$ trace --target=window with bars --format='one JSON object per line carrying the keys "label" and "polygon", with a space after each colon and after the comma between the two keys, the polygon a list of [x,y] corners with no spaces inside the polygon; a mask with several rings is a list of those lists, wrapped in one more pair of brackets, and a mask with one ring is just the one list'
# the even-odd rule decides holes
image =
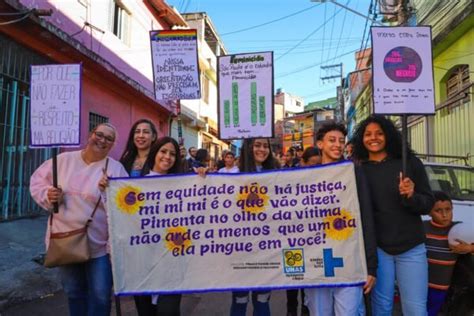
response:
{"label": "window with bars", "polygon": [[[446,82],[446,95],[447,99],[453,98],[459,95],[463,90],[466,86],[470,84],[469,69],[469,65],[461,65],[453,69]],[[462,102],[468,102],[470,99],[469,94],[465,94],[467,95],[462,99]]]}
{"label": "window with bars", "polygon": [[89,132],[90,132],[98,125],[102,123],[107,123],[109,122],[109,118],[92,112],[90,112],[89,115]]}

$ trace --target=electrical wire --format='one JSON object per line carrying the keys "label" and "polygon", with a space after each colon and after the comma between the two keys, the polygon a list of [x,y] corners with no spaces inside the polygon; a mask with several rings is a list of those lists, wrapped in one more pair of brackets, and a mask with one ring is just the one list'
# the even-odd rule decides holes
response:
{"label": "electrical wire", "polygon": [[[293,46],[293,45],[286,44],[280,45],[273,45],[270,43],[266,44],[262,42],[262,45],[247,45],[239,46],[239,50],[244,51],[244,50],[261,49],[266,49],[270,48],[274,51],[287,49]],[[306,44],[299,45],[298,50],[310,50],[314,51],[315,47],[319,49],[316,51],[322,51],[321,45],[317,43],[306,43]],[[355,40],[349,40],[344,42],[344,44],[350,44],[359,43],[359,39]]]}
{"label": "electrical wire", "polygon": [[[345,24],[345,22],[348,10],[345,10],[342,24],[340,34],[336,48],[334,55],[334,56],[338,56],[337,55],[339,48],[343,32]],[[348,0],[345,6],[348,6],[351,0]],[[352,28],[349,28],[350,33],[352,30]],[[331,60],[333,61],[336,59],[335,57]]]}
{"label": "electrical wire", "polygon": [[308,95],[303,96],[303,98],[308,98],[319,95],[329,92],[334,91],[334,87],[330,88],[325,90],[319,91],[315,93]]}
{"label": "electrical wire", "polygon": [[185,4],[184,8],[182,12],[186,12],[190,3],[190,0],[185,0]]}
{"label": "electrical wire", "polygon": [[[332,23],[330,39],[334,38],[333,37],[334,28],[335,20],[337,19],[332,19]],[[326,59],[328,59],[329,58],[332,47],[332,45],[329,45],[329,48],[327,52],[328,52]],[[335,4],[334,7],[334,15],[336,12],[337,7]],[[346,12],[347,12],[347,10],[343,11]]]}
{"label": "electrical wire", "polygon": [[73,37],[83,32],[86,26],[85,22],[80,30],[70,35],[70,37]]}
{"label": "electrical wire", "polygon": [[0,26],[8,25],[11,24],[19,22],[24,20],[28,18],[34,11],[35,10],[31,10],[26,13],[25,14],[23,17],[16,19],[5,22],[0,22]]}
{"label": "electrical wire", "polygon": [[10,16],[21,15],[29,13],[31,10],[28,11],[18,12],[1,13],[0,12],[0,16]]}
{"label": "electrical wire", "polygon": [[[307,70],[317,67],[329,61],[322,61],[324,62],[308,65],[304,66],[299,68],[299,69],[289,72],[285,73],[281,75],[277,75],[276,77],[280,78],[288,76]],[[339,58],[355,52],[359,51],[359,49],[354,49],[356,50],[349,51],[339,55],[340,56],[336,56],[336,58]]]}
{"label": "electrical wire", "polygon": [[[294,55],[311,54],[317,52],[322,52],[322,49],[315,49],[311,50],[295,51],[291,54]],[[351,47],[355,44],[357,44],[354,42],[352,43],[347,43],[339,47],[347,48],[345,47]],[[331,58],[326,61],[329,62],[333,60],[335,56]],[[278,55],[276,52],[278,51],[274,50],[275,56],[279,56]]]}
{"label": "electrical wire", "polygon": [[254,29],[277,22],[299,14],[312,9],[320,5],[321,4],[317,4],[307,8],[279,18],[257,25],[234,31],[220,34],[221,37],[224,36],[228,35],[242,32]]}
{"label": "electrical wire", "polygon": [[[327,19],[327,3],[325,3],[324,12],[324,16],[323,39],[322,44],[323,42],[322,52],[320,58],[320,62],[322,63],[324,56],[324,51],[325,35],[326,33],[325,26]],[[321,77],[321,68],[319,72],[319,77]]]}
{"label": "electrical wire", "polygon": [[318,27],[303,39],[294,46],[281,55],[277,58],[274,60],[276,61],[282,58],[287,55],[308,39],[317,32],[323,27],[332,19],[337,15],[344,9],[342,8],[337,11],[337,12],[321,25]]}
{"label": "electrical wire", "polygon": [[[363,35],[360,48],[359,50],[361,53],[363,52],[362,49],[364,45],[365,35],[367,30],[368,22],[370,20],[366,19],[364,28]],[[362,58],[360,58],[357,62],[355,70],[359,69],[360,65],[362,61]],[[368,11],[370,17],[370,15],[371,9],[373,1],[374,0],[371,0]]]}
{"label": "electrical wire", "polygon": [[[240,40],[237,42],[292,42],[299,41],[302,39],[274,39],[270,40],[266,39],[256,39],[254,40]],[[347,37],[342,39],[347,40],[355,40],[359,41],[360,40],[359,37]],[[307,41],[319,41],[323,42],[322,41],[321,39],[309,39]],[[214,42],[216,41],[212,41],[210,42]],[[332,41],[331,38],[330,41]]]}

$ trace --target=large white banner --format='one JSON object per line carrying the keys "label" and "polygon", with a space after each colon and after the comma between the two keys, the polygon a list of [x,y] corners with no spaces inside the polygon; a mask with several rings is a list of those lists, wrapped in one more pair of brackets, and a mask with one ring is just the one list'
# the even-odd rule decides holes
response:
{"label": "large white banner", "polygon": [[431,28],[427,26],[419,26],[415,27],[371,27],[373,50],[373,90],[374,112],[380,114],[434,114],[435,110],[434,89],[431,38]]}
{"label": "large white banner", "polygon": [[341,286],[363,285],[367,276],[360,215],[352,162],[344,162],[333,165],[291,170],[283,170],[254,174],[210,174],[205,179],[195,175],[170,176],[118,179],[111,179],[107,194],[107,201],[115,293],[125,295],[143,293],[166,293],[271,288],[293,288],[334,285]]}
{"label": "large white banner", "polygon": [[30,147],[76,147],[80,145],[80,115],[81,93],[81,64],[57,64],[55,65],[43,65],[31,66],[31,86],[30,90],[31,104],[31,136]]}
{"label": "large white banner", "polygon": [[[177,100],[184,99],[200,99],[200,88],[197,45],[197,32],[194,28],[184,30],[169,30],[151,31],[150,36],[152,56],[154,80],[155,99],[159,101]],[[161,102],[166,105],[168,102]]]}
{"label": "large white banner", "polygon": [[264,52],[260,53],[249,53],[236,55],[218,56],[218,105],[219,139],[239,139],[265,137],[273,137],[273,52]]}

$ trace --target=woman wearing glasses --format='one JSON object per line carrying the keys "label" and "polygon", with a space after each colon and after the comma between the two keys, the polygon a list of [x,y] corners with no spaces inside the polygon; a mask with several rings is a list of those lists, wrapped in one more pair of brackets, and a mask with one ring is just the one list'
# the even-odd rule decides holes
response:
{"label": "woman wearing glasses", "polygon": [[[105,172],[110,177],[128,177],[127,172],[117,160],[107,157],[116,140],[116,130],[112,125],[105,123],[97,126],[90,134],[85,148],[78,151],[61,153],[57,158],[58,164],[58,188],[53,188],[52,169],[52,160],[45,161],[33,174],[30,180],[30,192],[35,201],[45,209],[51,211],[54,203],[59,203],[59,212],[53,216],[52,226],[48,225],[47,237],[51,228],[53,233],[70,231],[83,228],[90,217],[100,196],[98,184]],[[112,279],[111,266],[107,248],[108,232],[107,221],[103,201],[100,201],[92,220],[88,227],[89,246],[92,259],[84,263],[61,266],[59,272],[62,284],[68,299],[70,315],[110,315]]]}

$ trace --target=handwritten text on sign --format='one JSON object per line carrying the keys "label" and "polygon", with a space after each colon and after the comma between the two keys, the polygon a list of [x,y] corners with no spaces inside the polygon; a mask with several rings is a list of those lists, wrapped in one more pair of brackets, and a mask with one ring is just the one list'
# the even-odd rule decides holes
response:
{"label": "handwritten text on sign", "polygon": [[324,285],[347,285],[362,284],[366,277],[366,269],[358,202],[352,163],[347,162],[331,166],[255,174],[209,175],[204,179],[196,175],[112,180],[107,193],[115,290],[120,294],[143,293],[160,293],[259,288],[273,288]]}
{"label": "handwritten text on sign", "polygon": [[79,146],[80,142],[80,120],[81,66],[78,64],[60,64],[56,65],[31,66],[31,147],[62,146]]}
{"label": "handwritten text on sign", "polygon": [[197,55],[197,30],[162,30],[160,31],[151,31],[150,35],[154,76],[155,92],[155,99],[160,100],[200,99],[200,94],[199,73]]}
{"label": "handwritten text on sign", "polygon": [[434,90],[431,45],[431,32],[430,27],[419,26],[421,27],[372,27],[373,55],[373,88],[374,112],[381,114],[434,114]]}
{"label": "handwritten text on sign", "polygon": [[219,85],[218,89],[219,99],[219,127],[220,139],[237,139],[248,138],[269,137],[273,136],[273,52],[261,52],[259,53],[250,53],[235,55],[218,56],[218,79]]}

